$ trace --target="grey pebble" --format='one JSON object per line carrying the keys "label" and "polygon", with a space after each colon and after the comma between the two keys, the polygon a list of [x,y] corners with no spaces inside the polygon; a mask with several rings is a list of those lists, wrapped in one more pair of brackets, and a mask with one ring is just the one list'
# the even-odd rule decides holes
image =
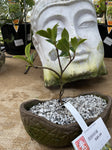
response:
{"label": "grey pebble", "polygon": [[[37,103],[39,104],[34,106],[28,111],[30,111],[34,114],[41,116],[54,123],[63,125],[66,124],[74,123],[75,121],[74,117],[71,114],[67,109],[62,107],[62,105],[58,102],[59,101],[55,99],[53,100],[47,101],[43,103]],[[93,95],[84,95],[86,96],[82,96],[73,98],[63,98],[63,103],[65,103],[69,101],[77,110],[83,118],[84,120],[97,117],[99,115],[104,111],[104,109],[107,105],[106,100],[105,100],[100,97]]]}

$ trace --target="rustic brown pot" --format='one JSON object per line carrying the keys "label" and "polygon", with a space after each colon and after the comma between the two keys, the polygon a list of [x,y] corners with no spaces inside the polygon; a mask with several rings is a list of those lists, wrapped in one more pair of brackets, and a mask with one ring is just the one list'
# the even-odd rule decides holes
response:
{"label": "rustic brown pot", "polygon": [[[44,118],[37,115],[33,114],[32,113],[28,111],[32,106],[37,104],[41,101],[37,100],[32,100],[25,102],[21,104],[20,109],[21,118],[25,128],[27,132],[31,137],[33,139],[42,144],[52,147],[63,147],[68,146],[70,145],[72,140],[74,139],[82,132],[78,124],[77,123],[73,123],[68,125],[58,125],[51,122]],[[109,117],[111,111],[111,107],[112,103],[111,97],[104,95],[101,94],[96,92],[90,92],[92,93],[80,94],[83,95],[93,94],[99,96],[105,99],[107,99],[106,100],[108,104],[103,113],[100,114],[100,115],[105,123]],[[89,125],[97,119],[98,117],[97,118],[86,120],[86,123]]]}

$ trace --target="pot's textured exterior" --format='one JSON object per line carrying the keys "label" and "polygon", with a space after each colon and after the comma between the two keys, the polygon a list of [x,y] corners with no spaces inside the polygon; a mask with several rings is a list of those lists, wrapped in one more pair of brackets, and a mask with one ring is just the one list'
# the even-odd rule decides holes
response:
{"label": "pot's textured exterior", "polygon": [[[77,123],[73,123],[68,125],[58,125],[53,123],[49,121],[44,118],[37,115],[35,115],[28,111],[32,106],[37,104],[41,101],[35,100],[30,100],[32,101],[28,101],[21,104],[20,109],[21,118],[25,128],[27,132],[31,137],[32,138],[38,142],[44,145],[46,145],[52,147],[65,147],[70,145],[72,140],[74,139],[82,132],[78,124]],[[100,118],[101,116],[103,120],[105,123],[109,117],[111,111],[111,107],[112,103],[111,97],[104,95],[101,94],[96,92],[92,92],[90,93],[85,93],[88,94],[93,94],[101,97],[105,99],[107,99],[106,100],[108,104],[103,113],[100,114]],[[90,119],[85,122],[89,125],[97,119],[98,118],[93,118],[95,119]],[[84,95],[86,94],[82,94],[80,95]]]}

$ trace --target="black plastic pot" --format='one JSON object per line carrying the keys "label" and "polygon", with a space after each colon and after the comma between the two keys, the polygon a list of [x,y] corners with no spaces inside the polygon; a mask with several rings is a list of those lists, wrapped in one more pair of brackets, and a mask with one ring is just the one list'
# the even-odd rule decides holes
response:
{"label": "black plastic pot", "polygon": [[31,43],[31,24],[29,23],[23,23],[25,24],[21,24],[17,25],[19,26],[17,33],[15,30],[13,26],[13,24],[6,24],[1,27],[2,34],[3,38],[6,51],[8,54],[17,55],[24,55],[25,51],[25,47],[30,41]]}
{"label": "black plastic pot", "polygon": [[[107,27],[111,27],[110,26],[103,24],[98,24],[99,33],[100,33],[102,40],[102,41],[104,41],[106,37],[110,37],[108,38],[112,39],[112,30],[108,35],[108,32]],[[104,57],[108,57],[112,58],[112,45],[110,46],[107,44],[106,44],[103,42],[104,47]]]}

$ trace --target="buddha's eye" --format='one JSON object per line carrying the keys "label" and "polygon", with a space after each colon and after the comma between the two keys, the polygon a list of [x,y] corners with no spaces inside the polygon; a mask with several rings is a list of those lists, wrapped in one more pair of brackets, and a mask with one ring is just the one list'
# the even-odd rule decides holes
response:
{"label": "buddha's eye", "polygon": [[96,22],[94,21],[85,21],[87,22],[82,22],[81,25],[80,23],[78,27],[81,28],[90,28],[96,25]]}

